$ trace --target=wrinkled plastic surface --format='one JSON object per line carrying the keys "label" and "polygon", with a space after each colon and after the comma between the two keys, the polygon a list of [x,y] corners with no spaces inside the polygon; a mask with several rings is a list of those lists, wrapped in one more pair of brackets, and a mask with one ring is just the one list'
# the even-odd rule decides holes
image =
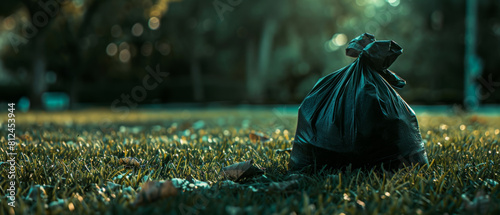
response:
{"label": "wrinkled plastic surface", "polygon": [[292,151],[289,169],[293,172],[308,169],[319,170],[326,166],[328,169],[345,167],[351,164],[353,168],[380,166],[389,169],[397,169],[405,165],[429,163],[426,154],[415,114],[411,108],[392,87],[400,88],[404,86],[406,82],[394,73],[386,69],[402,54],[402,48],[396,42],[387,40],[375,41],[373,35],[364,34],[350,42],[345,54],[355,57],[360,55],[353,63],[320,79],[304,100],[299,108],[297,129]]}

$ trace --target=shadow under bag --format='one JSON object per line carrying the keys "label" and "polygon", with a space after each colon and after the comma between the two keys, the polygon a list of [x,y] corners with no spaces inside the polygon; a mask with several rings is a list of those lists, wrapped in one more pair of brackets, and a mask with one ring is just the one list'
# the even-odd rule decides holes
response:
{"label": "shadow under bag", "polygon": [[292,171],[319,170],[325,167],[329,169],[340,169],[351,164],[353,168],[369,168],[383,165],[384,169],[394,169],[413,164],[427,164],[428,161],[415,113],[393,88],[402,88],[407,83],[387,68],[391,65],[402,52],[402,48],[395,42],[387,40],[375,41],[373,35],[365,33],[350,42],[346,52],[347,56],[358,57],[353,63],[320,79],[304,100],[299,108],[297,129],[292,151],[289,169]]}

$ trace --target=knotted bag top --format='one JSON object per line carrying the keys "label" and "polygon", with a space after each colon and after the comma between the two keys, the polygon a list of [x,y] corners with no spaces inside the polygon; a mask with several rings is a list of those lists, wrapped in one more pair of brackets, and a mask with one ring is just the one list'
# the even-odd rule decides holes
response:
{"label": "knotted bag top", "polygon": [[361,35],[350,41],[346,50],[346,55],[351,57],[358,58],[364,60],[376,71],[390,84],[394,87],[399,88],[405,87],[406,81],[387,68],[396,60],[398,56],[402,54],[403,50],[401,46],[394,41],[390,40],[382,40],[376,41],[374,35],[367,33]]}

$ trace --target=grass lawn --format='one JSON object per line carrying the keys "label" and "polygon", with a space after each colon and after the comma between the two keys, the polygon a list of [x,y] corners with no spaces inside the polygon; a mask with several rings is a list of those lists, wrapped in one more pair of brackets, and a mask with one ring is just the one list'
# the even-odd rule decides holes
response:
{"label": "grass lawn", "polygon": [[[395,173],[353,170],[330,172],[318,175],[287,174],[289,155],[284,149],[291,147],[295,132],[296,116],[268,110],[231,110],[222,109],[206,111],[135,112],[127,114],[119,114],[104,110],[92,110],[57,113],[16,113],[16,138],[18,142],[16,162],[16,209],[7,205],[7,190],[10,186],[7,171],[0,172],[1,214],[32,214],[217,214],[470,214],[500,214],[500,159],[499,155],[500,117],[468,115],[462,116],[418,115],[420,127],[431,165],[427,166],[402,169]],[[226,178],[222,167],[253,159],[256,169],[266,173],[234,182]],[[0,166],[6,170],[10,167],[7,154],[7,113],[1,113]],[[156,190],[144,185],[146,181],[161,181]],[[120,158],[134,157],[128,161]],[[269,140],[258,133],[268,136]]]}

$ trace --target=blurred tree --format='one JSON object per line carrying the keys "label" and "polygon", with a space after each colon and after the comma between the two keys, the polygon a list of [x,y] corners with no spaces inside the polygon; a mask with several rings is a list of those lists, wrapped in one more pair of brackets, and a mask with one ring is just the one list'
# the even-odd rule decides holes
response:
{"label": "blurred tree", "polygon": [[[29,47],[21,47],[25,50],[27,50],[30,60],[29,65],[31,65],[33,73],[31,88],[31,103],[34,108],[41,108],[41,96],[47,87],[45,81],[46,62],[45,53],[45,34],[50,27],[58,13],[59,8],[59,4],[55,1],[48,3],[31,0],[26,0],[18,1],[8,0],[3,2],[6,6],[1,8],[2,15],[9,15],[18,11],[21,10],[22,16],[27,16],[27,22],[25,22],[22,29],[22,35],[9,34],[8,38],[15,52],[18,52],[22,45],[29,44]],[[8,62],[6,65],[9,66]]]}
{"label": "blurred tree", "polygon": [[[431,104],[460,102],[463,97],[463,63],[464,43],[464,24],[465,0],[422,1],[384,0],[328,0],[308,1],[298,0],[278,1],[210,1],[186,0],[170,4],[172,0],[133,0],[129,1],[109,0],[73,0],[59,1],[60,11],[53,17],[37,3],[42,1],[52,12],[55,7],[47,4],[52,0],[26,1],[5,0],[0,8],[0,16],[8,16],[18,23],[9,35],[17,46],[11,46],[2,52],[5,66],[12,71],[29,66],[32,73],[29,80],[33,97],[38,97],[47,87],[44,76],[45,71],[54,71],[59,80],[48,88],[67,91],[75,103],[79,97],[84,102],[100,101],[109,103],[125,90],[129,90],[139,83],[146,74],[145,66],[158,66],[169,71],[169,77],[155,95],[163,102],[178,101],[214,101],[227,100],[239,102],[268,103],[299,103],[319,78],[352,62],[345,54],[344,48],[349,40],[365,32],[374,33],[378,39],[391,39],[401,44],[406,51],[391,68],[408,81],[408,86],[399,91],[408,102]],[[488,80],[490,73],[496,81],[499,64],[495,59],[494,47],[499,45],[500,25],[496,11],[500,8],[499,1],[481,0],[479,6],[478,54],[484,59],[485,73],[483,79]],[[499,101],[499,93],[492,93],[496,89],[483,87],[483,93],[489,93],[485,101]],[[45,25],[29,38],[31,31],[25,27],[34,22],[32,18]],[[50,18],[45,24],[40,10]],[[221,7],[214,7],[214,2]]]}
{"label": "blurred tree", "polygon": [[194,101],[200,102],[205,100],[205,93],[203,79],[203,72],[201,66],[201,62],[204,58],[208,57],[207,48],[209,42],[207,41],[213,31],[211,24],[206,22],[210,16],[212,11],[208,9],[209,4],[207,2],[203,2],[192,0],[187,0],[182,2],[182,4],[174,4],[170,13],[163,17],[162,22],[166,25],[161,29],[161,34],[159,34],[157,39],[164,37],[169,38],[180,56],[181,54],[185,60],[189,65],[189,72],[191,85],[193,94],[192,97]]}
{"label": "blurred tree", "polygon": [[[121,44],[128,45],[126,41],[131,40],[132,32],[122,32],[120,24],[124,24],[131,27],[138,20],[148,20],[151,11],[161,17],[166,11],[166,6],[159,8],[158,4],[163,5],[168,4],[169,0],[145,1],[91,0],[72,0],[60,1],[50,0],[46,1],[24,0],[21,4],[14,1],[6,3],[9,7],[2,7],[2,15],[11,15],[17,17],[17,22],[22,24],[9,35],[12,45],[3,57],[6,62],[6,67],[14,71],[26,65],[31,65],[33,71],[31,81],[31,103],[33,108],[41,108],[41,94],[47,90],[45,79],[47,68],[54,72],[66,82],[67,90],[70,96],[71,106],[78,102],[78,94],[82,86],[83,79],[88,78],[93,79],[104,74],[113,74],[113,64],[106,60],[108,56],[105,51],[109,41],[118,40]],[[130,50],[137,48],[128,46],[122,48],[127,49],[128,55],[132,55]],[[114,25],[119,29],[119,33],[110,31]],[[132,69],[128,67],[118,67],[118,70]],[[118,11],[111,16],[109,11]],[[130,60],[125,60],[119,63],[126,63]]]}

